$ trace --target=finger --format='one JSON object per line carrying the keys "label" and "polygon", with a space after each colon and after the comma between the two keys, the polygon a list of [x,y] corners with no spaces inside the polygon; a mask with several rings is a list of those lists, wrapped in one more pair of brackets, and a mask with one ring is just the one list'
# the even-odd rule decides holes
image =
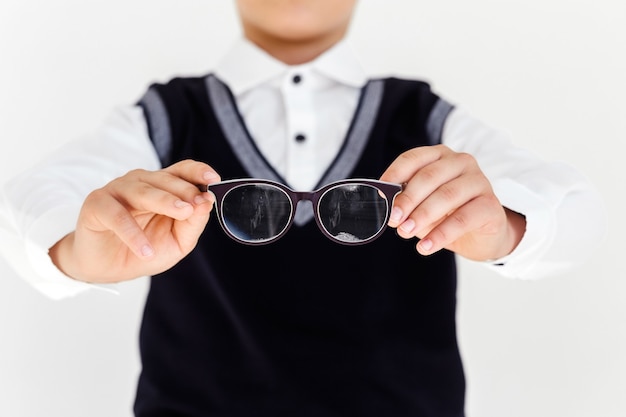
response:
{"label": "finger", "polygon": [[435,190],[407,215],[407,219],[398,226],[398,231],[401,236],[406,237],[423,235],[426,231],[431,229],[451,213],[490,190],[486,188],[489,185],[483,180],[482,176],[476,174],[472,175],[465,174],[451,181],[446,182]]}
{"label": "finger", "polygon": [[186,254],[190,252],[195,247],[200,236],[204,230],[208,222],[212,206],[211,204],[204,204],[195,208],[192,216],[183,221],[175,222],[174,227],[174,233],[178,241],[179,246],[182,252]]}
{"label": "finger", "polygon": [[181,178],[194,185],[204,185],[220,181],[220,176],[211,166],[205,163],[189,159],[175,163],[164,169],[163,171],[170,173],[175,176]]}
{"label": "finger", "polygon": [[396,227],[405,222],[409,216],[435,193],[447,184],[463,175],[465,166],[455,162],[454,158],[447,157],[427,165],[415,173],[415,174],[405,185],[402,192],[395,199],[390,222],[390,227]]}
{"label": "finger", "polygon": [[480,197],[469,202],[452,213],[447,217],[418,242],[417,247],[418,252],[424,255],[428,255],[447,247],[451,246],[460,239],[465,236],[474,231],[485,228],[489,223],[492,217],[491,212],[491,204],[486,197]]}
{"label": "finger", "polygon": [[149,258],[154,255],[154,249],[148,238],[133,216],[124,205],[108,193],[98,191],[91,194],[85,202],[83,209],[86,218],[84,224],[85,229],[96,232],[110,231],[128,247],[134,254],[140,258]]}
{"label": "finger", "polygon": [[[151,213],[163,215],[176,220],[184,220],[191,216],[194,210],[191,200],[197,205],[202,202],[196,200],[190,193],[195,191],[188,191],[187,195],[181,190],[177,190],[172,192],[155,187],[148,183],[142,182],[137,182],[122,186],[123,190],[118,189],[113,192],[116,199],[134,214],[143,213]],[[174,187],[170,186],[168,188],[172,189]],[[199,193],[196,189],[195,194]]]}
{"label": "finger", "polygon": [[199,192],[194,186],[185,181],[170,174],[160,171],[155,172],[140,170],[135,170],[109,183],[101,190],[96,191],[93,196],[108,194],[122,204],[133,214],[146,212],[160,214],[180,220],[188,217],[193,212],[192,201]]}
{"label": "finger", "polygon": [[[194,204],[203,204],[207,202],[214,203],[214,195],[208,191],[206,185],[213,183],[219,182],[221,179],[218,173],[209,165],[205,163],[189,159],[175,163],[161,171],[171,174],[175,178],[181,178],[187,182],[184,193],[180,188],[176,190],[172,189],[170,191],[186,198],[185,201],[194,202]],[[199,185],[203,187],[198,188]]]}
{"label": "finger", "polygon": [[[130,209],[145,211],[161,214],[180,220],[187,218],[193,211],[191,205],[199,205],[214,201],[210,193],[200,191],[196,185],[200,178],[218,178],[212,169],[207,171],[208,165],[191,161],[176,167],[172,166],[169,170],[152,171],[138,170],[133,171],[111,183],[106,187],[115,197]],[[184,179],[177,175],[184,175]],[[188,181],[191,177],[193,182]]]}
{"label": "finger", "polygon": [[414,148],[404,152],[397,157],[385,171],[380,178],[381,181],[397,183],[407,183],[415,174],[418,171],[424,167],[442,158],[449,150],[441,144],[436,146],[426,146]]}

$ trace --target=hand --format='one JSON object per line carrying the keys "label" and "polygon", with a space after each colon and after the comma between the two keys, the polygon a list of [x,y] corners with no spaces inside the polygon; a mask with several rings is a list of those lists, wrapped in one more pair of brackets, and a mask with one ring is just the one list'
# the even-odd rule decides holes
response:
{"label": "hand", "polygon": [[91,192],[84,202],[77,223],[76,230],[61,240],[50,249],[50,255],[54,263],[66,274],[76,279],[89,282],[106,283],[122,281],[163,272],[177,263],[194,248],[200,235],[207,224],[214,200],[213,194],[199,191],[197,185],[220,181],[219,175],[209,166],[200,162],[185,160],[158,171],[134,170],[112,181],[102,188]]}
{"label": "hand", "polygon": [[523,236],[526,224],[524,216],[504,208],[494,193],[489,181],[479,167],[477,161],[469,154],[455,152],[443,145],[413,148],[401,154],[388,168],[382,176],[381,180],[405,184],[404,189],[396,198],[388,226],[397,228],[398,235],[406,239],[416,237],[420,239],[416,246],[419,253],[427,255],[445,248],[469,259],[480,261],[500,258],[510,253],[517,245]]}

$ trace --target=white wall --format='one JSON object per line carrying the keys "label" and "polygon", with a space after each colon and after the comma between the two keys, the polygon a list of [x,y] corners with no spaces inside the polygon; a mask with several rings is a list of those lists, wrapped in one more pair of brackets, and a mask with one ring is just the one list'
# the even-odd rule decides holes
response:
{"label": "white wall", "polygon": [[[517,142],[550,158],[566,160],[576,165],[596,183],[606,199],[611,229],[605,242],[587,242],[596,255],[589,263],[569,274],[531,283],[504,279],[467,262],[461,262],[459,301],[459,333],[468,381],[468,417],[616,417],[626,415],[626,279],[623,266],[625,193],[626,107],[626,3],[619,0],[477,0],[403,1],[361,0],[350,36],[366,64],[374,73],[393,73],[425,78],[448,100],[463,105],[491,124],[510,130]],[[150,82],[181,74],[205,73],[240,32],[231,1],[80,0],[1,0],[0,11],[0,182],[5,180],[62,143],[94,128],[114,105],[135,101]],[[0,415],[10,417],[129,417],[139,365],[136,342],[146,281],[123,284],[119,297],[96,292],[54,303],[30,289],[0,260]]]}

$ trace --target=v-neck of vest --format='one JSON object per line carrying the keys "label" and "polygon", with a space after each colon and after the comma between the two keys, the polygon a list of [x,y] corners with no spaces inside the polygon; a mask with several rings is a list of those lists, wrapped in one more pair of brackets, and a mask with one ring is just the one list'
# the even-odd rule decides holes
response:
{"label": "v-neck of vest", "polygon": [[[272,166],[260,152],[248,130],[238,109],[233,94],[227,86],[211,73],[204,79],[211,105],[214,110],[217,120],[234,152],[250,176],[254,178],[261,178],[273,180],[289,186],[287,182]],[[380,79],[368,81],[362,89],[358,104],[339,152],[318,182],[317,187],[339,180],[347,178],[354,169],[367,145],[370,134],[374,126],[384,91],[384,81]],[[313,209],[310,204],[297,206],[294,222],[297,226],[301,226],[312,220],[314,216]]]}

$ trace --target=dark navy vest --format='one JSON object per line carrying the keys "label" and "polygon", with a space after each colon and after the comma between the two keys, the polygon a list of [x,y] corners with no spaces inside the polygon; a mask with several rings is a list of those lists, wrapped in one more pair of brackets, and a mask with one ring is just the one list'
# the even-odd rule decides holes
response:
{"label": "dark navy vest", "polygon": [[[142,366],[134,410],[138,417],[173,416],[344,417],[463,417],[465,382],[455,333],[456,275],[454,254],[446,251],[425,258],[416,252],[414,240],[402,240],[391,228],[372,244],[352,247],[335,244],[320,233],[307,206],[299,206],[295,224],[283,238],[270,245],[251,247],[234,242],[223,233],[216,218],[212,218],[194,251],[170,270],[152,278],[140,334]],[[189,158],[209,163],[223,178],[262,177],[286,183],[263,158],[246,130],[229,89],[213,75],[195,78],[177,78],[165,84],[154,84],[140,102],[148,121],[150,135],[164,165]],[[340,153],[319,183],[350,177],[378,178],[398,154],[411,148],[437,143],[451,106],[436,96],[424,82],[388,78],[370,81],[362,90],[358,108]]]}

